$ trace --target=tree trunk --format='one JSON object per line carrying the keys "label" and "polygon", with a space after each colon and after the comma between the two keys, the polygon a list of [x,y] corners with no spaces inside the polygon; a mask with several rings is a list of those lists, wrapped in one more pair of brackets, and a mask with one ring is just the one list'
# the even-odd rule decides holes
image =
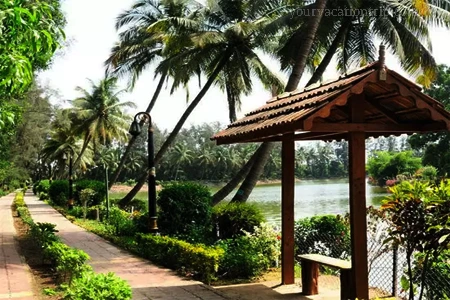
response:
{"label": "tree trunk", "polygon": [[[322,13],[328,0],[317,0],[315,3],[314,9],[321,11],[313,16],[315,17],[310,17],[306,26],[305,32],[308,33],[299,48],[292,72],[289,78],[285,91],[288,92],[294,91],[297,87],[304,72],[308,56],[310,53],[313,42],[323,14]],[[264,147],[264,150],[259,153],[249,173],[236,194],[233,198],[232,202],[246,202],[263,171],[272,150],[273,146],[264,145],[268,143],[266,142],[259,147]]]}
{"label": "tree trunk", "polygon": [[85,140],[83,144],[82,148],[78,156],[73,165],[75,169],[78,165],[79,165],[81,160],[82,156],[87,148],[91,140],[91,136],[89,135]]}
{"label": "tree trunk", "polygon": [[[249,173],[245,179],[236,193],[231,202],[245,202],[248,198],[256,184],[260,176],[263,172],[264,168],[275,145],[275,142],[266,142],[260,145],[258,151],[254,155],[254,162],[252,166]],[[251,172],[253,172],[254,176],[250,176]]]}
{"label": "tree trunk", "polygon": [[330,46],[318,67],[317,68],[311,78],[305,86],[309,86],[319,81],[323,75],[323,74],[331,61],[339,46],[342,42],[351,24],[350,21],[344,21]]}
{"label": "tree trunk", "polygon": [[257,152],[259,152],[264,148],[259,147],[255,153],[232,179],[223,187],[213,195],[212,200],[212,205],[215,206],[221,201],[237,187],[239,183],[243,181],[249,172],[254,163],[255,160],[257,156]]}
{"label": "tree trunk", "polygon": [[[120,162],[112,177],[112,179],[109,183],[109,189],[112,187],[115,182],[117,182],[119,176],[124,166],[125,162],[128,157],[135,142],[137,138],[137,136],[132,136],[129,141],[126,149],[124,153],[121,158]],[[147,113],[150,113],[156,102],[162,89],[162,87],[167,77],[167,73],[163,73],[160,79],[156,89],[150,102],[146,110]],[[141,120],[140,124],[141,128],[144,124],[145,120]]]}
{"label": "tree trunk", "polygon": [[[175,127],[161,147],[155,157],[154,162],[155,166],[159,163],[163,156],[174,142],[177,135],[186,121],[189,116],[204,96],[216,79],[218,75],[222,70],[228,61],[232,54],[232,49],[227,49],[219,62],[203,87],[196,97],[191,103],[186,110],[178,122]],[[145,183],[148,175],[149,170],[144,174],[140,177],[139,180],[135,186],[120,202],[121,206],[125,205],[131,201],[136,195],[140,190]]]}
{"label": "tree trunk", "polygon": [[[317,0],[312,11],[316,10],[313,17],[309,17],[305,30],[308,34],[306,35],[299,48],[297,56],[295,60],[294,65],[285,90],[288,92],[295,90],[297,88],[304,71],[307,61],[308,56],[315,38],[317,30],[320,24],[321,20],[327,1],[328,0]],[[317,13],[318,10],[321,13]]]}

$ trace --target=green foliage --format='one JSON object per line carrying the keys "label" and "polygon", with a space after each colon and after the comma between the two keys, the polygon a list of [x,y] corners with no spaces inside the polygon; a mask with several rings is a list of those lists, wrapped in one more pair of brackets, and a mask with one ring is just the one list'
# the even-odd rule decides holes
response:
{"label": "green foliage", "polygon": [[69,196],[69,182],[66,180],[53,180],[49,188],[48,193],[49,197],[52,202],[58,206],[65,206]]}
{"label": "green foliage", "polygon": [[39,196],[39,200],[49,200],[49,196],[48,194],[44,192],[40,192]]}
{"label": "green foliage", "polygon": [[314,253],[330,256],[336,258],[346,259],[350,254],[350,230],[348,222],[342,216],[328,215],[299,219],[301,220],[295,221],[295,237],[296,255]]}
{"label": "green foliage", "polygon": [[377,184],[383,187],[388,179],[395,179],[399,175],[406,175],[413,176],[421,167],[421,159],[418,157],[414,157],[412,151],[405,151],[396,153],[392,153],[383,151],[379,151],[374,153],[368,160],[366,168],[368,173]]}
{"label": "green foliage", "polygon": [[188,272],[190,272],[198,277],[208,283],[216,278],[216,273],[219,267],[219,263],[224,254],[223,249],[215,247],[209,247],[202,245],[194,245],[187,242],[165,236],[157,236],[149,234],[138,234],[136,239],[138,247],[138,253],[142,256],[162,265],[174,269],[179,270],[183,269]]}
{"label": "green foliage", "polygon": [[[388,197],[383,203],[382,208],[387,214],[389,221],[391,225],[389,233],[390,237],[385,242],[392,241],[396,244],[405,248],[407,261],[407,272],[404,281],[409,291],[409,299],[413,300],[417,287],[421,287],[419,298],[422,298],[426,283],[424,283],[428,270],[433,264],[433,259],[446,252],[450,241],[450,209],[448,202],[450,199],[450,183],[442,181],[439,185],[419,181],[409,182],[406,181],[391,188],[392,196]],[[416,252],[420,252],[416,266],[414,268],[412,256]]]}
{"label": "green foliage", "polygon": [[48,245],[44,248],[44,256],[51,260],[53,265],[55,266],[55,270],[60,282],[66,282],[71,283],[73,279],[81,276],[83,272],[84,272],[90,268],[89,266],[85,264],[89,257],[84,251],[77,249],[72,248],[58,241],[59,242],[54,242]]}
{"label": "green foliage", "polygon": [[[450,150],[449,146],[450,140],[450,132],[441,132],[439,133],[419,134],[415,134],[409,137],[408,141],[413,149],[421,153],[423,156],[422,160],[424,165],[431,165],[438,169],[438,176],[444,176],[450,173]],[[450,67],[445,65],[440,65],[438,71],[437,79],[432,83],[430,87],[424,90],[426,94],[441,102],[446,109],[450,109]]]}
{"label": "green foliage", "polygon": [[221,241],[217,244],[224,249],[224,255],[219,266],[219,272],[223,277],[232,278],[252,278],[260,275],[270,267],[274,265],[278,261],[281,248],[279,237],[270,225],[263,223],[260,227],[256,227],[253,234],[247,232],[242,236],[237,236],[233,239],[229,239]]}
{"label": "green foliage", "polygon": [[436,168],[432,166],[426,166],[419,170],[419,174],[418,174],[422,179],[427,180],[434,180],[437,178],[438,172],[437,168]]}
{"label": "green foliage", "polygon": [[8,193],[9,192],[2,190],[4,189],[0,189],[0,197],[6,196]]}
{"label": "green foliage", "polygon": [[48,194],[49,193],[50,185],[50,181],[48,180],[40,180],[36,187],[36,191],[39,196],[42,193]]}
{"label": "green foliage", "polygon": [[77,218],[79,218],[83,217],[84,212],[84,208],[80,206],[73,206],[71,209],[67,210],[67,212],[68,214]]}
{"label": "green foliage", "polygon": [[77,202],[81,204],[81,192],[86,189],[90,189],[94,191],[95,191],[95,195],[93,195],[91,199],[87,204],[88,207],[93,206],[101,204],[104,200],[106,195],[106,188],[104,182],[93,180],[81,180],[76,182],[75,186],[74,197]]}
{"label": "green foliage", "polygon": [[83,218],[86,219],[88,211],[87,206],[88,203],[93,203],[95,195],[96,195],[95,191],[89,188],[82,190],[80,194],[80,200],[83,206]]}
{"label": "green foliage", "polygon": [[136,232],[136,227],[131,214],[116,207],[111,207],[110,212],[109,219],[105,222],[111,226],[111,234],[122,236],[133,236]]}
{"label": "green foliage", "polygon": [[[424,285],[426,299],[450,299],[450,288],[447,284],[443,284],[443,282],[450,282],[450,266],[448,262],[450,258],[450,250],[445,250],[437,255],[428,257],[429,261],[428,264],[430,268],[426,271],[426,275],[422,284]],[[421,283],[421,277],[424,264],[427,257],[425,253],[417,253],[414,257],[413,277],[416,284]]]}
{"label": "green foliage", "polygon": [[[0,32],[2,32],[0,39],[0,76],[2,79],[0,82],[0,95],[3,96],[24,91],[33,82],[33,72],[38,68],[45,67],[52,57],[63,37],[60,7],[57,1],[35,2],[31,2],[23,0],[12,1],[6,0],[0,1],[0,10],[2,13],[0,25]],[[55,3],[55,7],[50,6]]]}
{"label": "green foliage", "polygon": [[191,242],[203,242],[206,236],[210,235],[212,227],[211,220],[212,211],[211,200],[211,196],[208,187],[195,183],[176,183],[166,186],[159,194],[158,204],[160,209],[158,222],[161,229],[165,234],[176,236]]}
{"label": "green foliage", "polygon": [[230,239],[235,237],[244,235],[244,231],[253,233],[255,228],[257,228],[261,223],[265,221],[264,217],[259,209],[254,205],[246,203],[229,203],[213,207],[213,220],[218,227],[219,237],[221,239]]}
{"label": "green foliage", "polygon": [[124,280],[118,277],[114,273],[100,274],[96,274],[92,272],[84,272],[81,276],[74,279],[71,285],[65,291],[63,299],[74,300],[125,300],[132,299],[132,293],[130,285]]}

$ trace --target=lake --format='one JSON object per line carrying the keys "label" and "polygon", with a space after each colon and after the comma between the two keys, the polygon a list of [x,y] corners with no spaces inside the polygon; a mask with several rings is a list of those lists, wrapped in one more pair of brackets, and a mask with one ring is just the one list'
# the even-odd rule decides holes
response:
{"label": "lake", "polygon": [[[317,215],[330,214],[343,214],[349,211],[349,186],[348,179],[331,179],[329,180],[304,180],[296,183],[295,188],[295,219]],[[254,203],[259,207],[265,216],[268,222],[279,225],[281,224],[281,184],[271,184],[269,185],[260,185],[255,188],[249,198],[248,203]],[[366,189],[366,196],[367,206],[380,206],[383,199],[388,195],[385,189],[367,184]],[[235,193],[231,193],[228,199],[232,198]]]}

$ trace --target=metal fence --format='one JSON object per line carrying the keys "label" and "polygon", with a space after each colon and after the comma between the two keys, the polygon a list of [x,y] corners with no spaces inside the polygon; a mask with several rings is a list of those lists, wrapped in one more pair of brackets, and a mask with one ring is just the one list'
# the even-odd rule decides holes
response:
{"label": "metal fence", "polygon": [[[407,259],[405,250],[401,248],[396,248],[391,244],[384,244],[386,229],[381,226],[382,233],[377,233],[371,232],[368,236],[368,261],[370,294],[370,298],[381,297],[396,296],[400,299],[407,299],[407,293],[401,286],[402,277],[407,276]],[[320,254],[345,260],[350,260],[350,241],[339,235],[329,235],[316,232],[307,234],[302,237],[296,237],[297,250],[297,254]],[[445,299],[450,299],[450,261],[441,261],[437,262],[430,259],[431,268],[429,268],[425,276],[424,292],[422,299],[438,300]],[[320,268],[320,284],[333,289],[339,288],[339,271],[322,266]],[[416,300],[422,287],[416,284],[415,288]],[[421,275],[415,270],[416,282],[421,282],[419,276]],[[413,260],[412,265],[418,267]]]}

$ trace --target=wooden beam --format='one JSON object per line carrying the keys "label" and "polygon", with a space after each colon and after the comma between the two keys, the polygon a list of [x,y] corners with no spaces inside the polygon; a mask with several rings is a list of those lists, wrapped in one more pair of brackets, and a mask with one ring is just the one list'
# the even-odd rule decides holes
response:
{"label": "wooden beam", "polygon": [[295,255],[294,248],[294,199],[295,177],[295,150],[294,133],[283,136],[285,137],[282,142],[282,264],[282,284],[295,284],[294,268],[295,266],[294,255]]}
{"label": "wooden beam", "polygon": [[303,125],[302,127],[304,131],[309,131],[313,124],[315,119],[319,117],[322,118],[326,118],[331,114],[331,109],[337,106],[342,106],[346,105],[350,96],[355,95],[359,95],[363,93],[366,84],[372,82],[378,82],[378,72],[374,72],[363,79],[350,88],[330,102],[314,113],[309,116],[303,121]]}
{"label": "wooden beam", "polygon": [[397,124],[399,123],[394,113],[393,113],[385,108],[377,102],[371,99],[367,99],[366,97],[366,102],[371,106],[377,110],[389,120],[395,124]]}
{"label": "wooden beam", "polygon": [[[365,132],[349,132],[349,167],[350,179],[349,183],[350,193],[350,212],[351,244],[352,274],[350,279],[352,288],[352,299],[356,298],[361,299],[369,300],[368,269],[366,207],[366,197],[365,190],[366,186],[365,177]],[[364,102],[359,99],[352,99],[350,104],[351,112],[351,121],[360,123],[364,122],[364,115],[360,113]]]}
{"label": "wooden beam", "polygon": [[312,132],[318,131],[316,132],[389,132],[396,133],[394,132],[403,133],[428,132],[435,130],[437,131],[446,129],[445,124],[441,123],[415,124],[391,124],[369,123],[357,122],[359,123],[314,123],[312,127],[308,130]]}

